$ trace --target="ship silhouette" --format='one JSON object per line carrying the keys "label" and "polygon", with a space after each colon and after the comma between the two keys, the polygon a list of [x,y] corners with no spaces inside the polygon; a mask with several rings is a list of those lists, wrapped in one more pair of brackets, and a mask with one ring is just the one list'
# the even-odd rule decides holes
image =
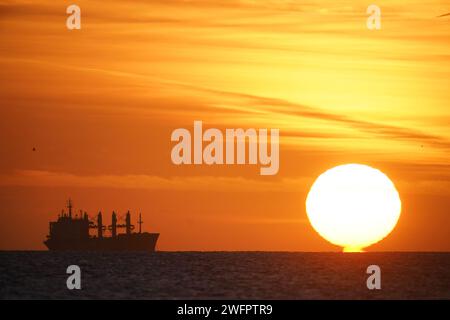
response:
{"label": "ship silhouette", "polygon": [[[155,251],[156,244],[160,233],[154,233],[142,232],[142,224],[144,224],[139,213],[139,232],[132,232],[136,228],[131,223],[131,213],[127,211],[124,224],[118,224],[117,214],[113,211],[112,216],[111,225],[107,226],[103,225],[102,212],[98,213],[96,223],[90,221],[87,213],[80,210],[80,215],[73,216],[72,211],[73,207],[70,198],[67,205],[68,213],[63,212],[58,217],[57,221],[53,221],[49,223],[49,234],[44,242],[48,249],[52,251],[140,251],[152,252]],[[96,229],[97,233],[95,237],[90,235],[90,229]],[[117,230],[125,228],[125,233],[118,234]],[[108,237],[103,234],[107,231],[111,234]]]}

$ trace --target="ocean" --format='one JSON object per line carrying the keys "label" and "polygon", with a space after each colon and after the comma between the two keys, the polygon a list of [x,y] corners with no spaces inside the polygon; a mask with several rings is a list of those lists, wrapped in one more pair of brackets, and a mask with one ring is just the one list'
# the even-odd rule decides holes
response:
{"label": "ocean", "polygon": [[[6,252],[0,252],[0,299],[7,299],[450,299],[450,253],[323,253],[269,252],[158,252],[149,254],[143,253],[63,253],[39,251]],[[65,283],[70,275],[65,272],[69,265],[79,265],[81,272],[81,290],[68,290]],[[381,270],[381,290],[368,290],[366,281],[369,276],[366,272],[368,265],[378,265]]]}

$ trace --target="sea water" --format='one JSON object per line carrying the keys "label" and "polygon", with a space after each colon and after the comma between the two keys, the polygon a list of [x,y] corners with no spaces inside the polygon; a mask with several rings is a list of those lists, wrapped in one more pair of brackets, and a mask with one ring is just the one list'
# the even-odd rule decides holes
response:
{"label": "sea water", "polygon": [[[30,251],[26,252],[0,252],[0,298],[5,299],[166,299],[450,299],[450,253],[321,253],[255,252],[167,252],[145,253],[68,253]],[[369,265],[379,265],[381,272],[381,290],[368,290],[366,282],[369,275],[366,271]],[[70,265],[78,265],[81,271],[81,290],[67,290],[66,282],[70,275],[65,272]]]}

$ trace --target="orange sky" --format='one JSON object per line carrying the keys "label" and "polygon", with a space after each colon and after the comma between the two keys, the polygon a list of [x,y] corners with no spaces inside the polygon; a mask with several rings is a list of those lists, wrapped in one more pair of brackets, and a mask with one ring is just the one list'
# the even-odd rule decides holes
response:
{"label": "orange sky", "polygon": [[[215,1],[211,0],[117,1],[75,1],[81,8],[82,30],[66,30],[66,1],[0,1],[0,147],[0,249],[42,249],[50,218],[54,220],[68,198],[92,215],[100,210],[109,212],[142,211],[145,230],[161,232],[158,250],[290,250],[307,251],[340,250],[318,236],[307,221],[304,202],[310,186],[320,173],[338,164],[359,162],[371,165],[385,172],[396,183],[404,208],[398,224],[390,236],[368,250],[450,250],[450,41],[449,16],[436,18],[450,11],[449,1],[374,1],[382,10],[382,30],[372,32],[366,28],[366,3],[359,1]],[[259,166],[174,166],[170,159],[170,132],[181,127],[191,129],[194,120],[202,120],[206,128],[280,128],[280,170],[276,176],[259,176]]]}

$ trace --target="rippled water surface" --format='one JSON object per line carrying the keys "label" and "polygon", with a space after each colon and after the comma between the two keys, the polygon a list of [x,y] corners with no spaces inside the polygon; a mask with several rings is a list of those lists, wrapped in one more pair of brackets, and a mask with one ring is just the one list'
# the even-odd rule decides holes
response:
{"label": "rippled water surface", "polygon": [[[100,299],[237,299],[241,298],[254,299],[450,299],[450,253],[311,253],[253,252],[159,252],[151,254],[137,253],[118,254],[106,253],[7,252],[0,252],[0,299],[28,298],[41,299],[95,298]],[[382,289],[369,291],[366,286],[366,268],[373,264],[380,265]],[[66,267],[73,264],[81,266],[81,290],[68,290],[66,286]]]}

